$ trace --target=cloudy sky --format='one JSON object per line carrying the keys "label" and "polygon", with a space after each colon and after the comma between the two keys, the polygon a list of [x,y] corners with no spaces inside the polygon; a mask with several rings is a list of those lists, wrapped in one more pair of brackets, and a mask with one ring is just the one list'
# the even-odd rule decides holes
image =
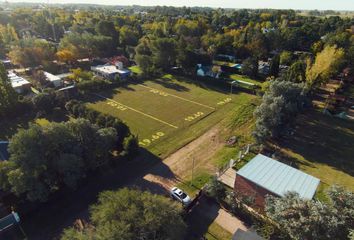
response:
{"label": "cloudy sky", "polygon": [[354,10],[354,0],[173,0],[175,1],[167,0],[99,0],[101,1],[93,0],[7,0],[10,2],[27,2],[72,3],[91,3],[98,4],[121,5],[131,5],[133,4],[147,6],[163,5],[170,6],[205,6],[212,7],[235,8],[264,8],[287,9],[304,9],[335,10]]}

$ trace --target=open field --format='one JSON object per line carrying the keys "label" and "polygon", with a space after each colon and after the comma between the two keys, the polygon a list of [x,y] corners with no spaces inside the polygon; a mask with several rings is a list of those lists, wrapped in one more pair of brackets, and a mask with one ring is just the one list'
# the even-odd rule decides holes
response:
{"label": "open field", "polygon": [[321,183],[317,196],[321,199],[323,196],[323,191],[330,186],[335,184],[343,186],[349,190],[354,191],[354,164],[353,160],[354,154],[354,126],[353,122],[332,117],[313,111],[298,117],[295,135],[285,141],[282,141],[282,144],[278,143],[281,152],[288,157],[291,162],[300,169],[320,179]]}
{"label": "open field", "polygon": [[200,135],[210,127],[222,120],[227,112],[234,107],[247,103],[256,97],[245,93],[239,93],[231,95],[226,91],[215,89],[200,83],[188,81],[187,79],[170,75],[166,75],[161,78],[142,82],[131,83],[123,87],[92,95],[89,99],[88,106],[98,111],[112,115],[121,119],[126,122],[131,129],[133,133],[139,137],[140,145],[155,154],[163,157],[168,155]]}

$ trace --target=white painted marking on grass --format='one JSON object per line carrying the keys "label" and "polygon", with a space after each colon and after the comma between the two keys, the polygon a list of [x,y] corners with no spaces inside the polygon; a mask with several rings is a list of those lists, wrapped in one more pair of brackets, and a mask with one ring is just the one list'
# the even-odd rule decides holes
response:
{"label": "white painted marking on grass", "polygon": [[123,106],[133,111],[141,114],[152,119],[169,126],[177,129],[178,127],[176,126],[159,119],[155,117],[140,111],[128,106],[116,101],[109,98],[103,96],[99,94],[93,93],[95,95],[101,98],[105,99],[109,101],[114,102]]}
{"label": "white painted marking on grass", "polygon": [[[190,100],[176,95],[165,92],[163,92],[169,95],[170,96],[186,101],[202,106],[210,109],[215,110],[215,108],[207,105],[205,105],[201,103]],[[161,91],[161,90],[149,87],[142,84],[138,84],[141,86],[148,89],[153,90]]]}

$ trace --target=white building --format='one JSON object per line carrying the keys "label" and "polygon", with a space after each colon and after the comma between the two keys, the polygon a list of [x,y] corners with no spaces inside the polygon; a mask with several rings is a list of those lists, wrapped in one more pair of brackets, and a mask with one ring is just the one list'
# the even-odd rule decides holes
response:
{"label": "white building", "polygon": [[47,81],[51,82],[56,87],[61,87],[63,84],[63,80],[59,77],[47,72],[44,72],[45,78],[46,76]]}
{"label": "white building", "polygon": [[30,82],[25,79],[21,77],[16,75],[15,73],[11,72],[9,72],[8,75],[8,77],[10,81],[12,86],[17,93],[21,94],[28,90],[30,90],[31,86]]}
{"label": "white building", "polygon": [[114,80],[117,75],[119,75],[121,79],[124,79],[130,76],[130,70],[126,69],[125,70],[121,64],[117,64],[117,66],[109,64],[107,64],[105,65],[92,66],[91,69],[96,74],[102,77],[112,80]]}

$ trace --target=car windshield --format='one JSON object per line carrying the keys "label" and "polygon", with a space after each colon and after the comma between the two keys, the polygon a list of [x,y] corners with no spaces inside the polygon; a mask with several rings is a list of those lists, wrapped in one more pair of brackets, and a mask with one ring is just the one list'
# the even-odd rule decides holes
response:
{"label": "car windshield", "polygon": [[187,195],[186,193],[182,193],[181,196],[182,199],[184,199],[188,196]]}

